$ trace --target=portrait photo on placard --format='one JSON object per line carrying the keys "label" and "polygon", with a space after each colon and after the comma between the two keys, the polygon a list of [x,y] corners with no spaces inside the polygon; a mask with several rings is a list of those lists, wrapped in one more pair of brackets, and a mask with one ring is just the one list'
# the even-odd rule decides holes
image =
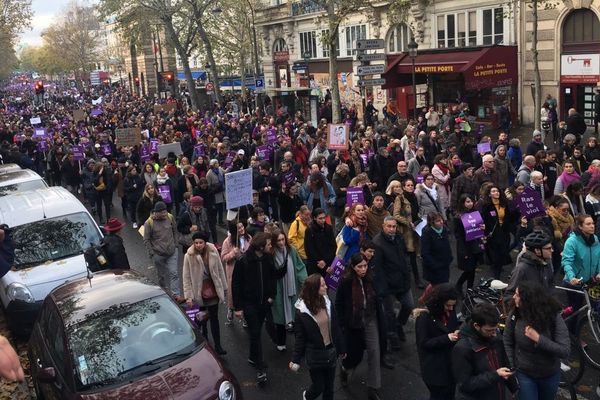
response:
{"label": "portrait photo on placard", "polygon": [[347,149],[349,140],[349,132],[348,125],[344,124],[330,124],[328,127],[328,149]]}

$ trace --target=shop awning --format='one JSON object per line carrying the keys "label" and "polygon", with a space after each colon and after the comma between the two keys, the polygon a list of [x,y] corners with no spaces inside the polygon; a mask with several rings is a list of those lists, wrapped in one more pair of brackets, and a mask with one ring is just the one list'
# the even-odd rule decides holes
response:
{"label": "shop awning", "polygon": [[[504,86],[511,86],[517,84],[517,46],[496,46],[472,48],[463,48],[459,50],[426,50],[417,55],[415,59],[415,72],[418,83],[422,83],[427,75],[436,74],[459,73],[463,74],[466,90],[477,90],[485,88]],[[412,60],[406,52],[390,62],[382,77],[387,79],[383,89],[412,85]]]}

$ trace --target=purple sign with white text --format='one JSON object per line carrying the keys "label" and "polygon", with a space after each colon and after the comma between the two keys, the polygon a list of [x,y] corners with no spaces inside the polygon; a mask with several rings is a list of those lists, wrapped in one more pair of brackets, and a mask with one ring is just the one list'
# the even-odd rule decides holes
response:
{"label": "purple sign with white text", "polygon": [[159,142],[156,140],[151,140],[150,143],[150,153],[154,154],[157,153],[158,153],[158,146]]}
{"label": "purple sign with white text", "polygon": [[331,273],[326,274],[325,281],[329,289],[333,290],[337,290],[338,287],[341,282],[343,273],[345,269],[343,261],[336,257],[335,257],[331,265],[332,269]]}
{"label": "purple sign with white text", "polygon": [[81,161],[85,159],[85,155],[84,146],[80,145],[74,145],[70,148],[73,154],[73,159],[76,161]]}
{"label": "purple sign with white text", "polygon": [[232,164],[235,157],[237,153],[235,151],[232,151],[228,152],[223,163],[223,167],[226,168],[230,167]]}
{"label": "purple sign with white text", "polygon": [[268,144],[272,144],[276,143],[277,139],[277,133],[276,129],[272,128],[267,131],[267,142]]}
{"label": "purple sign with white text", "polygon": [[483,221],[482,217],[478,210],[470,213],[466,213],[461,216],[461,221],[463,225],[465,233],[465,240],[470,241],[482,238],[485,234],[483,227],[482,229]]}
{"label": "purple sign with white text", "polygon": [[482,142],[478,144],[477,145],[477,151],[479,154],[483,154],[491,152],[491,146],[490,142]]}
{"label": "purple sign with white text", "polygon": [[157,189],[164,202],[169,205],[172,201],[170,189],[169,185],[158,185]]}
{"label": "purple sign with white text", "polygon": [[271,151],[269,146],[268,145],[264,145],[262,146],[258,146],[256,149],[256,153],[258,157],[262,160],[268,160],[270,157],[270,153]]}
{"label": "purple sign with white text", "polygon": [[361,187],[348,187],[346,193],[346,205],[347,207],[351,207],[354,203],[357,203],[364,204],[364,195],[363,188]]}
{"label": "purple sign with white text", "polygon": [[525,187],[525,189],[522,194],[516,196],[515,200],[516,204],[520,211],[522,216],[526,217],[527,219],[531,219],[540,216],[545,216],[546,213],[541,196],[537,191],[529,187]]}
{"label": "purple sign with white text", "polygon": [[41,152],[43,152],[47,151],[49,147],[48,142],[47,142],[43,140],[37,143],[37,150]]}
{"label": "purple sign with white text", "polygon": [[140,149],[140,158],[142,162],[147,162],[149,161],[151,157],[149,147],[148,145],[142,145]]}
{"label": "purple sign with white text", "polygon": [[112,154],[112,148],[110,144],[108,143],[106,144],[102,144],[101,147],[102,154],[106,156]]}

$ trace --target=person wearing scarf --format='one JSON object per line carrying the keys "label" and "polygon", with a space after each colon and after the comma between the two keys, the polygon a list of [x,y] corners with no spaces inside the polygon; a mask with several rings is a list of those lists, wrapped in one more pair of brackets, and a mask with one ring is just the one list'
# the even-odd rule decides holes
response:
{"label": "person wearing scarf", "polygon": [[168,212],[171,213],[174,199],[174,191],[172,182],[165,168],[161,167],[154,183],[156,190],[161,196],[163,200],[167,206]]}
{"label": "person wearing scarf", "polygon": [[445,214],[450,206],[451,190],[451,181],[450,170],[446,156],[442,154],[437,154],[434,159],[434,165],[431,172],[435,179],[435,186],[438,194],[441,207],[440,213],[441,212]]}
{"label": "person wearing scarf", "polygon": [[369,238],[367,231],[367,226],[366,207],[360,203],[354,203],[351,207],[345,219],[345,225],[342,230],[341,233],[344,244],[347,246],[347,250],[344,256],[344,263],[347,263],[352,255],[360,251],[360,243],[365,239]]}
{"label": "person wearing scarf", "polygon": [[560,195],[564,193],[570,184],[577,181],[581,181],[581,177],[575,170],[573,163],[570,161],[565,161],[562,174],[558,178],[554,190],[554,195]]}
{"label": "person wearing scarf", "polygon": [[301,288],[307,277],[307,273],[305,265],[295,248],[289,245],[286,235],[282,232],[278,230],[273,233],[272,238],[274,252],[273,255],[276,269],[279,270],[283,268],[287,269],[285,276],[277,281],[277,292],[272,307],[273,326],[267,323],[267,330],[273,340],[276,344],[278,351],[286,351],[286,330],[293,329],[295,311],[293,306],[296,302]]}
{"label": "person wearing scarf", "polygon": [[425,175],[423,183],[417,185],[415,193],[419,206],[419,217],[424,218],[431,212],[440,212],[446,218],[445,214],[440,203],[438,192],[434,183],[435,178],[430,173]]}

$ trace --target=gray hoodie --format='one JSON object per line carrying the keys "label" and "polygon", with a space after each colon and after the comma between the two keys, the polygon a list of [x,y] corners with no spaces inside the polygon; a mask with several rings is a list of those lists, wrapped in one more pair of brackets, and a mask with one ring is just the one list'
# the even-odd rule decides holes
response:
{"label": "gray hoodie", "polygon": [[176,252],[177,236],[176,224],[172,215],[167,213],[164,218],[153,212],[148,220],[144,223],[144,243],[148,252],[151,257],[156,254],[162,256],[171,256]]}

